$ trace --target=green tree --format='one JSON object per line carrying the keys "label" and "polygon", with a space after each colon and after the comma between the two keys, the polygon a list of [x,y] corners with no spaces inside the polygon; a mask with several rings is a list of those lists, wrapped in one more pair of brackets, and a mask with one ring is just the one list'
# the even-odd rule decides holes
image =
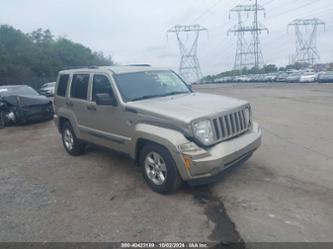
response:
{"label": "green tree", "polygon": [[25,34],[19,30],[7,25],[0,25],[0,84],[29,84],[35,87],[39,87],[42,83],[55,80],[58,72],[64,68],[74,66],[84,66],[95,65],[100,66],[113,64],[111,57],[107,57],[101,52],[95,52],[81,44],[77,43],[65,38],[59,38],[55,39],[50,30],[38,29],[28,34]]}

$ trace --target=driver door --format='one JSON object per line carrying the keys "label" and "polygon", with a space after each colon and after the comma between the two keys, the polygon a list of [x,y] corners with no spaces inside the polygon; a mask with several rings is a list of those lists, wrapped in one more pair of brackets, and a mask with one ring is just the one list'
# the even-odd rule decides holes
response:
{"label": "driver door", "polygon": [[[130,141],[130,137],[127,136],[129,133],[128,129],[126,125],[126,120],[119,102],[116,97],[109,76],[102,74],[94,74],[92,80],[90,101],[87,107],[87,115],[89,115],[89,124],[86,128],[86,132],[89,133],[90,140],[94,143],[108,147],[116,150],[125,151],[125,145]],[[108,94],[116,99],[118,104],[114,105],[96,105],[96,94],[102,94]]]}

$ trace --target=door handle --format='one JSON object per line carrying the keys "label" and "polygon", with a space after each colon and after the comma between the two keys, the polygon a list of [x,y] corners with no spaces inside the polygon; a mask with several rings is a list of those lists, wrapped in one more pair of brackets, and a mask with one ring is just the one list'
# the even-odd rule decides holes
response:
{"label": "door handle", "polygon": [[66,105],[72,107],[74,104],[72,102],[68,101],[67,103],[66,101]]}
{"label": "door handle", "polygon": [[95,106],[89,105],[88,104],[87,109],[91,111],[96,111],[97,110]]}

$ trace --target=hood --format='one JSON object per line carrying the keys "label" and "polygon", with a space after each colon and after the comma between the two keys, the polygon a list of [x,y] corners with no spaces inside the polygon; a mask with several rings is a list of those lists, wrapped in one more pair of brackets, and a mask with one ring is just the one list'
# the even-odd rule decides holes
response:
{"label": "hood", "polygon": [[[37,96],[25,96],[11,95],[9,96],[3,97],[3,100],[12,105],[15,106],[19,104],[22,107],[26,107],[40,105],[45,105],[51,103],[51,101],[47,98],[44,96],[39,95]],[[18,97],[20,101],[20,103],[18,103],[18,102]]]}
{"label": "hood", "polygon": [[183,94],[159,98],[154,98],[140,101],[132,102],[127,103],[127,107],[133,108],[139,112],[157,115],[162,116],[183,122],[188,123],[196,119],[209,116],[239,107],[243,105],[248,104],[248,102],[225,96],[202,93],[194,93],[190,94]]}

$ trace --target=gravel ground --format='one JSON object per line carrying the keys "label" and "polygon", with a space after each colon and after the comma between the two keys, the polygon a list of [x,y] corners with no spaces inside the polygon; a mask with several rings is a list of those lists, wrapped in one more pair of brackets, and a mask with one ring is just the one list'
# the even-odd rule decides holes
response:
{"label": "gravel ground", "polygon": [[243,84],[241,85],[216,85],[197,87],[202,91],[226,95],[249,100],[253,106],[255,119],[260,123],[263,129],[263,143],[252,159],[236,172],[214,186],[212,191],[214,195],[220,196],[231,218],[235,223],[240,234],[245,241],[292,242],[316,242],[320,241],[333,242],[333,127],[333,84],[257,84],[253,85]]}

